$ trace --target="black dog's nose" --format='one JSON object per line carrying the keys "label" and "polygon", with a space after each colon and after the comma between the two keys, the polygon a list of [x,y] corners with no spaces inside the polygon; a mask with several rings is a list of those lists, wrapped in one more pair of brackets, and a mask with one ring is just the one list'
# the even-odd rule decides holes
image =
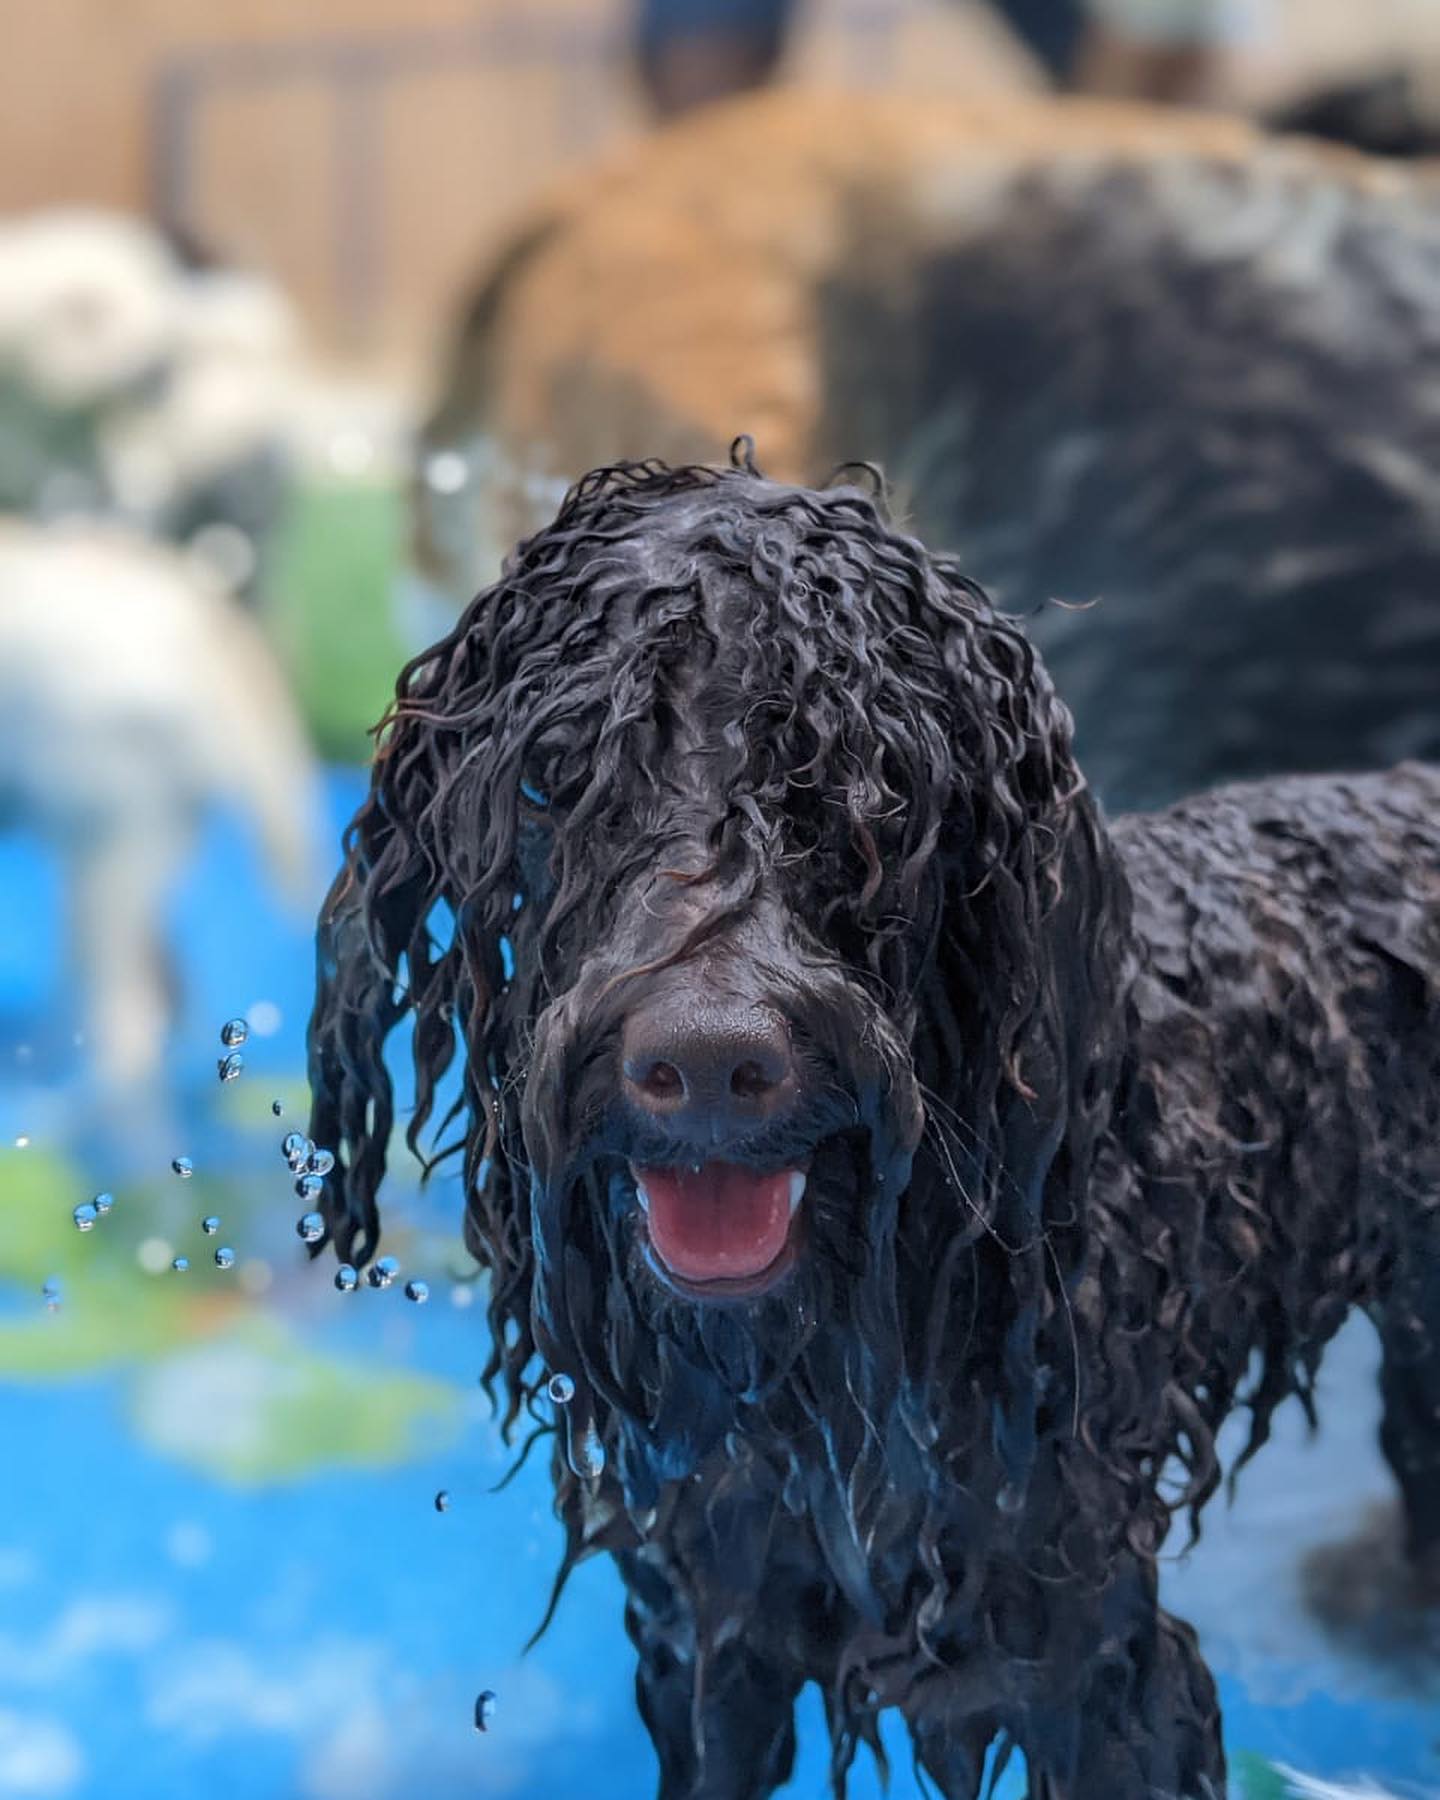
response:
{"label": "black dog's nose", "polygon": [[670,1131],[706,1144],[716,1144],[768,1122],[795,1103],[796,1071],[786,1024],[781,1015],[763,1006],[723,1001],[679,989],[655,997],[627,1017],[621,1043],[624,1095],[639,1112]]}

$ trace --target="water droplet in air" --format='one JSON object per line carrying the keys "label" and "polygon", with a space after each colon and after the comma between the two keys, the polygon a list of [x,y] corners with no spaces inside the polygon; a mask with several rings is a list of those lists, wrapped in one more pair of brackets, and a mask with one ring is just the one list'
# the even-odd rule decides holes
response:
{"label": "water droplet in air", "polygon": [[452,450],[441,450],[426,459],[424,470],[425,481],[432,491],[443,496],[452,496],[460,492],[466,484],[469,472],[466,458],[459,452]]}
{"label": "water droplet in air", "polygon": [[323,1178],[331,1172],[335,1165],[335,1157],[329,1149],[317,1148],[311,1154],[308,1160],[308,1172]]}
{"label": "water droplet in air", "polygon": [[284,1110],[283,1103],[278,1099],[272,1101],[271,1106],[272,1114],[276,1117],[282,1117]]}
{"label": "water droplet in air", "polygon": [[190,1266],[188,1258],[182,1255],[177,1255],[172,1261],[171,1266],[173,1271],[177,1273],[183,1273],[188,1272]]}
{"label": "water droplet in air", "polygon": [[356,1269],[351,1265],[347,1263],[339,1265],[334,1276],[334,1285],[338,1291],[347,1293],[355,1291],[358,1286],[359,1279]]}
{"label": "water droplet in air", "polygon": [[172,1160],[171,1166],[174,1173],[183,1179],[188,1179],[193,1175],[194,1167],[192,1159],[187,1156],[178,1156]]}
{"label": "water droplet in air", "polygon": [[474,1710],[474,1720],[476,1731],[487,1732],[494,1719],[496,1704],[496,1694],[490,1690],[483,1690],[477,1697]]}
{"label": "water droplet in air", "polygon": [[29,1147],[31,1141],[29,1136],[25,1134],[20,1134],[14,1140],[15,1148],[21,1150]]}
{"label": "water droplet in air", "polygon": [[111,1212],[114,1204],[113,1196],[108,1192],[101,1192],[93,1196],[92,1203],[98,1215],[105,1216]]}
{"label": "water droplet in air", "polygon": [[242,1073],[244,1065],[243,1057],[237,1052],[232,1052],[217,1062],[217,1074],[221,1084],[231,1082]]}
{"label": "water droplet in air", "polygon": [[323,1191],[324,1185],[323,1178],[313,1174],[303,1174],[295,1183],[295,1193],[303,1200],[312,1200],[318,1198]]}
{"label": "water droplet in air", "polygon": [[45,1281],[42,1288],[42,1297],[48,1311],[53,1312],[57,1311],[61,1303],[61,1287],[58,1279],[52,1278]]}
{"label": "water droplet in air", "polygon": [[217,1267],[223,1270],[229,1270],[235,1264],[235,1253],[233,1249],[228,1247],[219,1247],[214,1254],[214,1260]]}
{"label": "water droplet in air", "polygon": [[437,1513],[443,1513],[449,1510],[451,1499],[449,1492],[445,1490],[439,1490],[434,1497],[434,1507]]}
{"label": "water droplet in air", "polygon": [[245,1018],[235,1017],[226,1022],[221,1029],[220,1038],[223,1045],[228,1049],[238,1048],[246,1042],[249,1034],[249,1028]]}
{"label": "water droplet in air", "polygon": [[568,1405],[573,1399],[576,1392],[574,1379],[566,1373],[555,1373],[549,1380],[547,1390],[551,1401],[557,1405]]}
{"label": "water droplet in air", "polygon": [[73,1213],[73,1219],[76,1226],[81,1232],[89,1232],[95,1225],[99,1216],[94,1203],[86,1202],[75,1206]]}
{"label": "water droplet in air", "polygon": [[206,1236],[213,1236],[218,1232],[221,1222],[219,1216],[211,1215],[205,1217],[202,1221],[202,1230]]}
{"label": "water droplet in air", "polygon": [[367,1271],[367,1278],[372,1288],[381,1289],[391,1285],[399,1273],[399,1264],[397,1259],[392,1256],[383,1256]]}
{"label": "water droplet in air", "polygon": [[305,1243],[310,1244],[320,1241],[324,1234],[324,1220],[320,1213],[311,1211],[304,1214],[296,1223],[297,1234]]}
{"label": "water droplet in air", "polygon": [[312,1140],[300,1133],[292,1133],[287,1136],[285,1142],[288,1147],[285,1152],[287,1162],[291,1172],[297,1176],[305,1172],[315,1148]]}
{"label": "water droplet in air", "polygon": [[414,1303],[421,1304],[428,1302],[429,1296],[429,1286],[424,1280],[413,1279],[407,1282],[404,1290],[406,1298]]}

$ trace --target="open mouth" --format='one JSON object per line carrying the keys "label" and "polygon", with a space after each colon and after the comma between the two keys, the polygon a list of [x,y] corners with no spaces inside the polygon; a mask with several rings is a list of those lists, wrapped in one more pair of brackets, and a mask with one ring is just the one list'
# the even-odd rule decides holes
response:
{"label": "open mouth", "polygon": [[631,1166],[637,1197],[645,1218],[652,1260],[669,1283],[680,1291],[702,1298],[745,1298],[765,1292],[779,1281],[795,1261],[799,1210],[806,1186],[806,1171],[794,1166],[764,1172],[720,1160],[695,1166],[663,1168]]}

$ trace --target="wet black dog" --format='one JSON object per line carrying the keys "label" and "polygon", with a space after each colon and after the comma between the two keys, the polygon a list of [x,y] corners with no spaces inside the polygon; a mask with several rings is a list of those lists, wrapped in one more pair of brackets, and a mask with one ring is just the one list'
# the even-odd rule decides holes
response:
{"label": "wet black dog", "polygon": [[992,1740],[1022,1747],[1036,1800],[1197,1800],[1225,1789],[1216,1693],[1190,1629],[1157,1608],[1156,1550],[1174,1513],[1197,1511],[1217,1486],[1216,1430],[1237,1406],[1251,1410],[1253,1450],[1286,1395],[1308,1399],[1324,1346],[1353,1306],[1370,1309],[1385,1341],[1385,1448],[1402,1488],[1413,1558],[1434,1573],[1440,1548],[1440,770],[1233,787],[1159,815],[1103,824],[1072,756],[1070,722],[1027,640],[955,567],[892,529],[867,491],[779,487],[742,465],[722,472],[647,465],[591,475],[444,640],[405,669],[323,921],[312,1041],[313,1133],[342,1153],[329,1198],[332,1238],[355,1261],[373,1255],[393,1096],[381,1053],[393,1027],[414,1024],[417,1146],[458,1054],[470,1246],[490,1271],[491,1364],[514,1424],[556,1371],[576,1384],[554,1469],[570,1564],[600,1548],[618,1556],[665,1800],[756,1800],[786,1779],[795,1696],[808,1678],[826,1691],[838,1783],[885,1706],[904,1711],[920,1761],[947,1797],[975,1796]]}

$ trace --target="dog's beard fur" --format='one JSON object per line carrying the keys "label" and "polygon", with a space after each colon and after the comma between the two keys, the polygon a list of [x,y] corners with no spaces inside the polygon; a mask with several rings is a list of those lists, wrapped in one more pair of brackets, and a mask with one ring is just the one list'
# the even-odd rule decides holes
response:
{"label": "dog's beard fur", "polygon": [[[599,1414],[602,1433],[618,1438],[627,1500],[637,1507],[653,1504],[655,1482],[689,1473],[730,1432],[781,1438],[806,1422],[806,1358],[819,1335],[897,1347],[893,1242],[897,1199],[908,1171],[918,1105],[903,1045],[887,1043],[885,1102],[874,1055],[849,1065],[860,1091],[811,1057],[807,1101],[775,1130],[759,1129],[730,1153],[759,1168],[804,1160],[808,1170],[796,1260],[773,1291],[717,1303],[675,1290],[651,1248],[632,1168],[684,1165],[695,1149],[617,1114],[605,1073],[615,1059],[578,1054],[574,1043],[547,1043],[530,1075],[525,1108],[534,1138],[554,1146],[564,1125],[536,1117],[563,1091],[573,1102],[561,1116],[597,1119],[590,1141],[560,1157],[554,1175],[532,1173],[531,1208],[537,1259],[535,1298],[546,1358],[580,1377]],[[833,1042],[863,1035],[876,1045],[891,1039],[859,990],[835,981],[830,997],[843,1000],[847,1021],[828,1032]],[[575,1080],[559,1073],[578,1064],[587,1072]]]}

